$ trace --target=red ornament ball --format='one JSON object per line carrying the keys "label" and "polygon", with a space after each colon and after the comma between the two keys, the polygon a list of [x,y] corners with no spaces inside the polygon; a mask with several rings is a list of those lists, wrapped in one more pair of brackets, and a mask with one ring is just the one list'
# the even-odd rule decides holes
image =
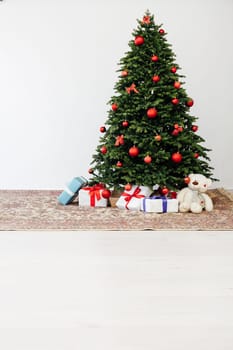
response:
{"label": "red ornament ball", "polygon": [[144,162],[148,164],[152,162],[152,160],[151,156],[147,155],[144,159]]}
{"label": "red ornament ball", "polygon": [[177,192],[173,191],[170,192],[170,196],[172,199],[176,199],[177,197]]}
{"label": "red ornament ball", "polygon": [[198,126],[196,125],[192,125],[191,129],[192,129],[193,132],[196,132],[198,130]]}
{"label": "red ornament ball", "polygon": [[192,107],[194,103],[193,99],[188,99],[186,102],[186,106],[191,107]]}
{"label": "red ornament ball", "polygon": [[164,29],[161,28],[159,31],[159,32],[162,36],[165,32]]}
{"label": "red ornament ball", "polygon": [[178,81],[175,81],[173,85],[175,87],[173,88],[179,89],[181,85],[182,84]]}
{"label": "red ornament ball", "polygon": [[168,194],[169,193],[169,189],[168,188],[164,186],[161,190],[161,194],[165,195],[164,196]]}
{"label": "red ornament ball", "polygon": [[159,82],[160,81],[160,77],[157,75],[156,75],[152,77],[153,82]]}
{"label": "red ornament ball", "polygon": [[113,105],[112,103],[112,110],[115,111],[118,109],[118,105],[114,103]]}
{"label": "red ornament ball", "polygon": [[121,76],[124,77],[126,77],[128,75],[128,71],[125,70],[121,72]]}
{"label": "red ornament ball", "polygon": [[124,127],[128,127],[129,123],[126,119],[125,121],[122,122],[122,126]]}
{"label": "red ornament ball", "polygon": [[175,98],[173,98],[171,102],[173,103],[171,104],[178,105],[179,103],[179,99]]}
{"label": "red ornament ball", "polygon": [[156,135],[155,138],[156,141],[160,142],[162,139],[161,135]]}
{"label": "red ornament ball", "polygon": [[179,124],[175,123],[177,124],[174,124],[174,128],[177,129],[179,128]]}
{"label": "red ornament ball", "polygon": [[111,195],[111,191],[107,189],[103,189],[105,190],[102,190],[102,197],[106,199],[108,199]]}
{"label": "red ornament ball", "polygon": [[182,155],[178,152],[174,153],[173,152],[171,159],[172,157],[172,161],[176,163],[180,163],[182,160]]}
{"label": "red ornament ball", "polygon": [[94,170],[91,168],[89,168],[88,171],[89,174],[93,174]]}
{"label": "red ornament ball", "polygon": [[184,179],[184,183],[189,184],[190,180],[190,177],[186,176]]}
{"label": "red ornament ball", "polygon": [[148,118],[155,118],[157,116],[157,112],[156,108],[151,108],[147,110],[147,114]]}
{"label": "red ornament ball", "polygon": [[151,58],[151,59],[153,62],[157,62],[159,59],[160,58],[156,55],[153,55]]}
{"label": "red ornament ball", "polygon": [[197,159],[199,156],[199,155],[196,151],[193,156],[195,156],[193,157]]}
{"label": "red ornament ball", "polygon": [[138,46],[142,45],[144,42],[144,38],[141,36],[137,36],[134,41],[135,45]]}
{"label": "red ornament ball", "polygon": [[124,187],[126,191],[130,191],[132,187],[133,186],[129,183],[124,186]]}
{"label": "red ornament ball", "polygon": [[173,137],[174,136],[177,136],[179,133],[179,129],[174,129],[172,132]]}
{"label": "red ornament ball", "polygon": [[139,152],[139,151],[138,147],[134,146],[132,146],[129,150],[129,154],[131,157],[135,157],[138,156]]}
{"label": "red ornament ball", "polygon": [[100,150],[100,151],[102,154],[106,154],[107,153],[107,149],[106,146],[102,146]]}
{"label": "red ornament ball", "polygon": [[170,71],[173,73],[176,73],[177,69],[175,66],[173,66]]}
{"label": "red ornament ball", "polygon": [[122,167],[123,165],[121,161],[118,161],[116,165],[118,167]]}
{"label": "red ornament ball", "polygon": [[102,132],[102,133],[106,132],[106,128],[103,126],[100,127],[100,132]]}

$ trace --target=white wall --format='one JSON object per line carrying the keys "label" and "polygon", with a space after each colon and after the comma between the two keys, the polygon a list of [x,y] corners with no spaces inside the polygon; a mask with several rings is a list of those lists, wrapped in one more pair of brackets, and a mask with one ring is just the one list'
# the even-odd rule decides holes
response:
{"label": "white wall", "polygon": [[232,110],[233,58],[232,38],[233,32],[233,0],[192,0],[155,0],[84,0],[5,0],[0,3],[0,115],[1,119],[0,156],[0,188],[12,189],[19,188],[43,189],[50,188],[62,188],[72,177],[80,175],[87,176],[90,161],[99,139],[99,126],[105,123],[108,108],[107,102],[114,93],[113,88],[117,78],[117,64],[128,48],[128,43],[137,24],[136,19],[141,18],[146,10],[150,10],[168,33],[167,37],[177,56],[177,61],[186,77],[186,89],[196,102],[191,111],[199,117],[199,133],[206,141],[206,146],[214,149],[210,154],[215,171],[214,175],[222,180],[215,185],[233,188],[232,136],[233,120]]}

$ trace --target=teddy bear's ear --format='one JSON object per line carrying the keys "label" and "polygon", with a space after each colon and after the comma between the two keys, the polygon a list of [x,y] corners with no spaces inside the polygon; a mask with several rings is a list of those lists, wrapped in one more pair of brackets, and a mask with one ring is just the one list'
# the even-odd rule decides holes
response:
{"label": "teddy bear's ear", "polygon": [[187,176],[191,179],[194,175],[195,174],[190,174]]}

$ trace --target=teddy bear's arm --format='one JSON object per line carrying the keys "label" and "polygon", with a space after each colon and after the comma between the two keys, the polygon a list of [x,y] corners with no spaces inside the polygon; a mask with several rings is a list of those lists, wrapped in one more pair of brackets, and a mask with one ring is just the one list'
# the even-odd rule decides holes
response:
{"label": "teddy bear's arm", "polygon": [[204,199],[205,203],[205,210],[208,211],[212,211],[213,209],[213,204],[212,199],[205,193],[203,193],[201,194]]}
{"label": "teddy bear's arm", "polygon": [[188,188],[184,188],[179,192],[177,197],[179,204],[179,208],[181,212],[185,212],[189,211],[191,206],[193,194],[191,190]]}
{"label": "teddy bear's arm", "polygon": [[183,188],[183,189],[179,191],[177,195],[177,199],[179,203],[183,202],[187,191],[189,189],[187,188]]}

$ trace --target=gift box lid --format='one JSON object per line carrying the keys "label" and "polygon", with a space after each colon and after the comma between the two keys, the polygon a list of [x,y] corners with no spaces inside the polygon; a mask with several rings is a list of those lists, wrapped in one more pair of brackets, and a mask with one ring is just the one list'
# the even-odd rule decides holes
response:
{"label": "gift box lid", "polygon": [[86,185],[88,181],[83,177],[81,175],[80,177],[76,177],[71,180],[67,185],[67,186],[71,191],[75,193],[82,187]]}
{"label": "gift box lid", "polygon": [[72,202],[77,196],[80,189],[81,188],[86,185],[88,181],[83,177],[81,175],[80,177],[76,177],[71,180],[67,185],[63,192],[58,196],[58,200],[60,204],[66,205]]}

